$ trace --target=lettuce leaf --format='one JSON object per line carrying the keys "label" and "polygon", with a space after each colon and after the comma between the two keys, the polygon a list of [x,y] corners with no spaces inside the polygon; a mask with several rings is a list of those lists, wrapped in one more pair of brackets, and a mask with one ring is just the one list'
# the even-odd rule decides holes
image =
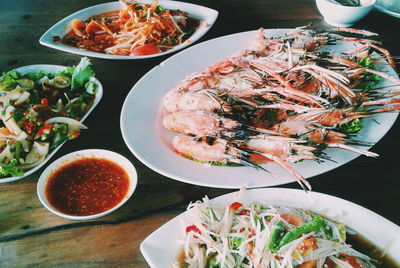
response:
{"label": "lettuce leaf", "polygon": [[90,81],[85,84],[86,92],[92,95],[96,93],[97,89],[97,85],[92,81]]}
{"label": "lettuce leaf", "polygon": [[1,82],[0,80],[0,90],[3,91],[9,91],[15,89],[15,88],[17,85],[16,78],[13,77],[15,77],[15,73],[9,72],[7,73],[3,73],[2,80]]}
{"label": "lettuce leaf", "polygon": [[71,87],[71,91],[81,87],[85,86],[86,83],[90,81],[88,80],[95,75],[91,67],[92,65],[87,57],[83,57],[80,62],[75,68],[72,75]]}
{"label": "lettuce leaf", "polygon": [[39,80],[45,76],[47,74],[43,71],[37,71],[39,72],[34,72],[28,73],[25,75],[24,76],[24,77],[29,79],[35,82]]}
{"label": "lettuce leaf", "polygon": [[8,165],[4,165],[0,166],[0,176],[2,177],[6,177],[9,175],[16,177],[23,176],[24,174],[24,172],[18,167],[16,165],[17,162],[16,159],[13,159]]}
{"label": "lettuce leaf", "polygon": [[55,74],[54,76],[58,76],[60,75],[67,76],[71,78],[72,78],[74,72],[76,68],[75,66],[70,66],[65,69],[65,70]]}

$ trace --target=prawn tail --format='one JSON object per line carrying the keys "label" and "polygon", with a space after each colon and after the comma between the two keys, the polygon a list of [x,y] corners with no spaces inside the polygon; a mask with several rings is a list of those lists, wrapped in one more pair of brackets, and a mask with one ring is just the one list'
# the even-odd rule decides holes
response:
{"label": "prawn tail", "polygon": [[346,150],[360,154],[370,157],[374,157],[375,158],[379,156],[378,154],[364,150],[363,150],[349,146],[344,144],[336,143],[332,143],[327,145],[329,146],[327,147],[332,148],[338,148]]}
{"label": "prawn tail", "polygon": [[299,184],[305,192],[311,191],[313,189],[312,188],[309,182],[292,167],[286,162],[282,160],[278,157],[269,154],[263,153],[260,154],[272,160],[288,172]]}

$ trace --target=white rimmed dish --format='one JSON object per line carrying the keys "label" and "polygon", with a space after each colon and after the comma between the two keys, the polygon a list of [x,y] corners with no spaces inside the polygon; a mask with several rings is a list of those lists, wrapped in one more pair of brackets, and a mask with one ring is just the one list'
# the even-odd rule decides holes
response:
{"label": "white rimmed dish", "polygon": [[[43,71],[47,73],[56,73],[65,70],[68,66],[52,65],[31,65],[22,67],[14,69],[22,74],[33,72]],[[66,141],[65,141],[56,148],[47,156],[43,162],[31,169],[24,171],[24,175],[19,177],[12,177],[0,178],[0,183],[5,183],[19,180],[24,178],[32,174],[42,167],[42,166],[46,164],[49,159],[63,146]],[[101,82],[95,78],[91,78],[97,86],[97,91],[92,105],[90,108],[82,118],[79,122],[83,122],[89,115],[101,100],[103,93],[103,88]]]}
{"label": "white rimmed dish", "polygon": [[[395,261],[400,264],[400,227],[391,222],[379,215],[365,208],[351,202],[330,195],[314,192],[305,193],[304,191],[291,189],[277,188],[259,189],[247,190],[242,199],[238,200],[237,196],[237,192],[227,194],[211,200],[211,204],[216,205],[228,205],[234,201],[238,201],[245,204],[250,204],[255,202],[268,204],[274,206],[283,206],[306,209],[322,215],[333,220],[340,221],[348,227],[360,234],[380,249],[387,249],[386,253]],[[183,250],[183,245],[180,245],[177,240],[183,238],[184,232],[185,220],[188,212],[184,212],[163,225],[151,234],[141,243],[140,248],[142,254],[150,266],[154,268],[167,267],[171,267],[173,263],[176,263],[179,253]]]}
{"label": "white rimmed dish", "polygon": [[[61,217],[73,220],[89,220],[101,217],[111,213],[123,205],[132,195],[135,190],[137,183],[137,173],[135,168],[129,160],[123,156],[117,153],[111,151],[98,149],[87,149],[70,153],[58,159],[51,164],[44,170],[39,179],[37,185],[37,194],[40,201],[49,211]],[[126,196],[116,205],[110,209],[97,214],[85,216],[78,216],[66,214],[54,208],[48,200],[45,192],[47,181],[54,172],[66,164],[85,158],[89,158],[106,159],[120,166],[127,173],[129,180],[129,187]]]}
{"label": "white rimmed dish", "polygon": [[[248,188],[271,186],[293,182],[293,178],[276,164],[269,163],[262,166],[277,176],[276,177],[249,167],[229,167],[207,166],[185,158],[174,152],[171,147],[171,140],[175,134],[165,129],[162,124],[162,99],[166,92],[177,85],[183,78],[192,73],[201,71],[210,65],[232,56],[236,52],[249,47],[257,31],[251,31],[226,36],[207,41],[187,49],[171,57],[151,70],[137,82],[127,96],[122,109],[120,121],[122,134],[125,142],[133,154],[148,167],[163,175],[176,180],[192,184],[211,187],[236,189],[244,186]],[[291,165],[306,179],[326,172],[336,168],[354,159],[360,155],[348,151],[333,149],[328,149],[324,152],[336,162],[328,161],[321,163],[314,161],[305,161]],[[358,140],[367,141],[375,143],[379,141],[393,125],[399,113],[387,113],[376,115],[363,121],[365,126],[357,136]],[[279,36],[290,31],[286,29],[271,29],[265,31],[268,37]],[[354,49],[353,43],[328,47],[336,52]],[[392,75],[396,75],[394,71],[386,65],[382,65],[382,70]],[[385,82],[382,86],[387,86],[389,82]],[[364,149],[369,149],[365,147],[358,147]]]}
{"label": "white rimmed dish", "polygon": [[336,27],[349,27],[353,25],[357,21],[361,19],[367,15],[374,6],[377,0],[360,0],[360,6],[345,6],[338,3],[333,0],[316,0],[316,2],[318,9],[323,16],[326,23]]}
{"label": "white rimmed dish", "polygon": [[[215,22],[218,16],[218,11],[202,6],[189,3],[174,1],[164,1],[160,0],[158,3],[167,9],[179,9],[186,12],[193,18],[200,20],[200,25],[190,38],[183,43],[169,50],[155,54],[140,56],[131,56],[115,55],[95,52],[81,49],[65,45],[61,43],[52,40],[52,36],[58,36],[62,38],[70,29],[69,23],[74,19],[79,19],[84,20],[92,16],[112,11],[119,10],[120,6],[119,1],[97,5],[80,10],[68,16],[57,23],[48,30],[43,35],[39,40],[40,44],[59,50],[75,54],[106,59],[116,59],[127,60],[151,58],[164,55],[175,52],[186,47],[195,42],[208,32]],[[140,3],[145,3],[150,4],[154,2],[151,0],[141,0]]]}

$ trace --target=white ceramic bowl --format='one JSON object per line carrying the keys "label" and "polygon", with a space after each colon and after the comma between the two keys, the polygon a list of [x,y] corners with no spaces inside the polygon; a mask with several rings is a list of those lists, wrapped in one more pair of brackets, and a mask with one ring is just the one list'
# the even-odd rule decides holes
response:
{"label": "white ceramic bowl", "polygon": [[[125,157],[117,153],[110,151],[98,149],[89,149],[85,150],[82,150],[70,153],[58,159],[48,166],[41,175],[38,181],[37,188],[37,194],[41,202],[48,210],[57,215],[72,220],[89,220],[101,217],[109,214],[123,205],[132,195],[137,185],[137,175],[136,170],[132,163]],[[64,165],[83,158],[95,158],[106,159],[117,164],[125,170],[129,179],[129,185],[128,192],[124,198],[115,206],[108,210],[97,214],[85,216],[78,216],[66,214],[58,210],[51,205],[46,196],[45,191],[47,182],[52,172]]]}
{"label": "white ceramic bowl", "polygon": [[344,6],[334,2],[334,0],[316,0],[317,7],[324,18],[325,22],[333,26],[338,27],[349,27],[353,25],[357,21],[361,19],[366,16],[376,3],[376,0],[360,0],[361,6],[357,7],[348,6]]}

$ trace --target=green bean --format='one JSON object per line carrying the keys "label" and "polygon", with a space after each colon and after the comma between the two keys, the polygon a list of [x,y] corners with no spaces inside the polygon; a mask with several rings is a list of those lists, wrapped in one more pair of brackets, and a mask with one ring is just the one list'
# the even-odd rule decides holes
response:
{"label": "green bean", "polygon": [[276,249],[276,244],[278,240],[279,236],[284,229],[282,224],[281,222],[277,222],[272,228],[273,228],[273,230],[269,239],[267,246],[268,250],[272,252],[276,252],[275,247]]}
{"label": "green bean", "polygon": [[206,207],[205,213],[209,218],[215,221],[219,221],[219,220],[216,215],[212,208],[208,207],[207,209]]}
{"label": "green bean", "polygon": [[325,225],[325,221],[319,216],[315,216],[312,221],[309,222],[295,228],[285,234],[279,242],[277,248],[276,246],[276,250],[278,250],[285,245],[300,237],[301,235],[318,230]]}
{"label": "green bean", "polygon": [[19,160],[19,159],[21,155],[21,143],[20,141],[16,141],[15,148],[15,158]]}
{"label": "green bean", "polygon": [[209,258],[209,262],[208,267],[213,268],[217,268],[219,267],[219,263],[218,265],[216,257],[214,257],[210,259]]}

